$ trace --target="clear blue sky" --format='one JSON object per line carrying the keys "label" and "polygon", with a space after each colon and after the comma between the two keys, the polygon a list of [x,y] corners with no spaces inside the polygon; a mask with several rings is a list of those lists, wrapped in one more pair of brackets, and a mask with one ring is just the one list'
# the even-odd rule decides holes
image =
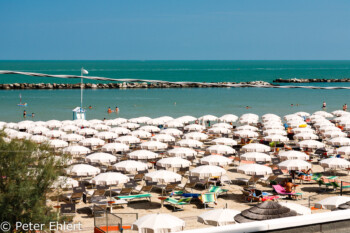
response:
{"label": "clear blue sky", "polygon": [[0,59],[84,59],[97,60],[101,59],[124,60],[134,59],[138,60],[203,59],[253,60],[266,59],[270,60],[307,59],[333,59],[346,60],[350,59],[350,0],[344,0],[239,0],[158,0],[107,0],[60,0],[56,1],[44,0],[0,0]]}

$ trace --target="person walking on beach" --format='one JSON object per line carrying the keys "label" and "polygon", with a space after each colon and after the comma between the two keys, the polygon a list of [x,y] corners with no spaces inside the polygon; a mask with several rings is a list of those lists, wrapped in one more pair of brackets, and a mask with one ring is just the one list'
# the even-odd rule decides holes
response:
{"label": "person walking on beach", "polygon": [[324,101],[323,100],[322,109],[325,109],[326,107],[326,102]]}
{"label": "person walking on beach", "polygon": [[24,109],[23,113],[23,117],[26,118],[27,113],[26,112]]}

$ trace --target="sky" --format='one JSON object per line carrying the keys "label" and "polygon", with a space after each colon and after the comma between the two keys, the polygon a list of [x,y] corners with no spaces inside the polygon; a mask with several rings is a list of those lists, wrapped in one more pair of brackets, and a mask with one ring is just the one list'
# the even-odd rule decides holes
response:
{"label": "sky", "polygon": [[62,0],[58,1],[36,0],[0,0],[0,60],[7,60],[350,60],[350,0],[234,0],[144,0]]}

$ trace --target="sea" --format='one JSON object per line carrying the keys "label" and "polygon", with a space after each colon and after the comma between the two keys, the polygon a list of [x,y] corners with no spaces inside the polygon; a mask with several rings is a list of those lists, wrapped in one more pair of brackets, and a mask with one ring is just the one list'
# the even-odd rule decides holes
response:
{"label": "sea", "polygon": [[[261,88],[171,88],[167,89],[88,89],[83,91],[83,105],[86,109],[86,119],[113,119],[118,117],[129,118],[141,116],[155,117],[164,116],[177,117],[187,115],[198,117],[208,114],[219,116],[226,114],[235,114],[239,116],[245,113],[255,113],[261,115],[268,113],[273,113],[281,116],[300,111],[312,113],[321,109],[323,100],[327,103],[326,111],[330,112],[341,108],[344,103],[350,104],[350,90],[277,89]],[[271,82],[275,79],[280,78],[288,79],[293,78],[350,78],[350,61],[204,61],[92,61],[0,61],[0,70],[10,70],[54,74],[66,74],[79,75],[82,67],[89,71],[88,75],[112,78],[126,78],[149,79],[168,81],[225,82],[264,81]],[[0,90],[0,121],[15,122],[24,120],[22,111],[26,110],[27,116],[26,120],[44,121],[53,119],[64,120],[72,119],[72,109],[80,105],[80,90],[75,89],[71,90]],[[0,83],[79,83],[80,80],[72,79],[44,78],[16,75],[0,75]],[[350,83],[311,83],[302,85],[325,86],[350,86]],[[117,113],[107,114],[108,107],[115,109],[116,105],[121,110]],[[23,102],[28,103],[27,107],[18,106],[20,94]],[[89,80],[87,82],[102,82]],[[34,119],[30,116],[34,112]]]}

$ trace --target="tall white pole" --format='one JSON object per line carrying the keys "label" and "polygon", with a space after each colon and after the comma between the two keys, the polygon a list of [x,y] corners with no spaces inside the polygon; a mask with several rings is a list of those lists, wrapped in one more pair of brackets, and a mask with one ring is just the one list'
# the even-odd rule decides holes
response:
{"label": "tall white pole", "polygon": [[81,70],[81,112],[83,108],[83,67]]}

